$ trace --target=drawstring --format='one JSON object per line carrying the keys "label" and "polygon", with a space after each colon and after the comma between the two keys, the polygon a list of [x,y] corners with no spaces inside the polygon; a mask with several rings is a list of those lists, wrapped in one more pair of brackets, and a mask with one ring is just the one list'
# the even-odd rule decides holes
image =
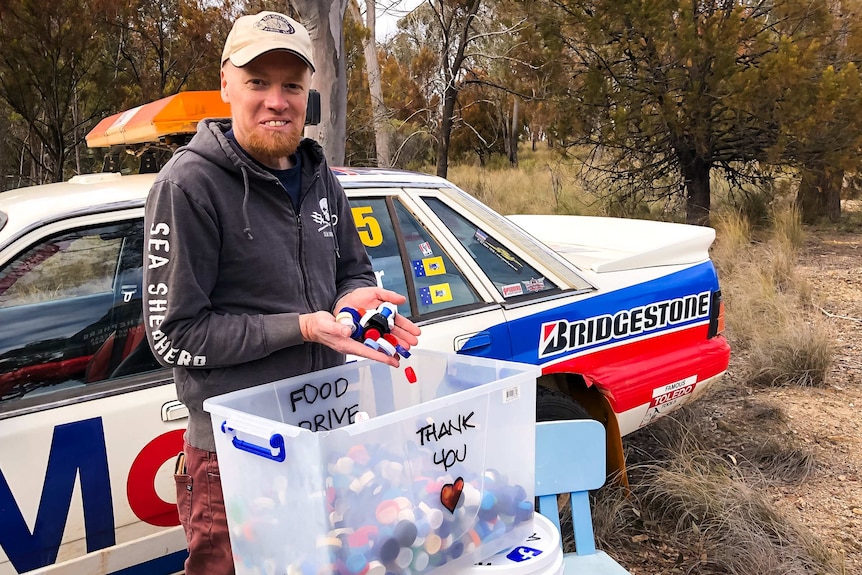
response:
{"label": "drawstring", "polygon": [[246,234],[249,240],[253,240],[253,236],[251,232],[251,228],[247,208],[247,204],[249,197],[250,191],[247,171],[245,166],[241,166],[241,170],[244,182],[244,194],[242,206],[243,215],[245,227],[243,230]]}
{"label": "drawstring", "polygon": [[[243,218],[245,226],[243,230],[247,236],[249,240],[253,240],[247,206],[250,193],[248,174],[245,166],[240,167],[243,176],[244,186],[244,195],[242,205]],[[337,259],[340,259],[340,253],[336,230],[334,225],[332,225],[332,235],[334,250]],[[332,201],[331,192],[328,186],[324,186],[326,190],[327,204],[328,202],[330,213],[330,217],[332,220],[332,211],[336,204]]]}
{"label": "drawstring", "polygon": [[[332,235],[336,259],[340,259],[339,245],[337,238],[337,232],[334,225],[332,225]],[[330,218],[332,218],[335,205],[331,198],[329,186],[325,186],[326,190],[327,201],[329,205]]]}

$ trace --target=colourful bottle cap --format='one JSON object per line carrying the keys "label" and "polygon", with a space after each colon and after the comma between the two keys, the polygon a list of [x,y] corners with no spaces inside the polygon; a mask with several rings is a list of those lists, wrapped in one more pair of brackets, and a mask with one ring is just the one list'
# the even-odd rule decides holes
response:
{"label": "colourful bottle cap", "polygon": [[390,356],[396,355],[396,350],[394,346],[384,338],[380,337],[376,341],[379,347],[379,350],[385,353]]}

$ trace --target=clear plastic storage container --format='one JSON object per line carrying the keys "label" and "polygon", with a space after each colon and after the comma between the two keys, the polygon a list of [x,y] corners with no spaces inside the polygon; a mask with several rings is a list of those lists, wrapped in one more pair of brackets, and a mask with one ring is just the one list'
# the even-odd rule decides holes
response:
{"label": "clear plastic storage container", "polygon": [[[535,389],[540,370],[534,365],[417,350],[396,369],[368,359],[208,399],[203,406],[211,413],[233,551],[238,574],[364,575],[450,573],[522,542],[532,532],[535,448]],[[405,374],[407,366],[414,370],[416,382],[411,384]]]}

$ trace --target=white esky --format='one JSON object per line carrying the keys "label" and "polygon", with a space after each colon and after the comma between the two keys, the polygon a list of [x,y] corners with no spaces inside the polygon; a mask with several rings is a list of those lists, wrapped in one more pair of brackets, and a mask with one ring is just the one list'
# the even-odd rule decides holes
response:
{"label": "white esky", "polygon": [[397,31],[397,21],[421,4],[425,0],[376,0],[377,7],[376,24],[376,37],[377,41],[384,41],[391,36]]}

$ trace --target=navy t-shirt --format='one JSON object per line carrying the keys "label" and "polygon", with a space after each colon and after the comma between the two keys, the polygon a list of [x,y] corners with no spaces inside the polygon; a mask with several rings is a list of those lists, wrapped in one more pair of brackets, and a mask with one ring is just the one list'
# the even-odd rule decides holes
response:
{"label": "navy t-shirt", "polygon": [[225,137],[240,151],[254,162],[258,166],[277,177],[286,191],[294,206],[298,208],[300,199],[301,187],[301,157],[295,153],[290,157],[294,164],[293,167],[284,170],[274,169],[263,164],[256,160],[253,156],[243,149],[236,139],[232,128],[225,133]]}

